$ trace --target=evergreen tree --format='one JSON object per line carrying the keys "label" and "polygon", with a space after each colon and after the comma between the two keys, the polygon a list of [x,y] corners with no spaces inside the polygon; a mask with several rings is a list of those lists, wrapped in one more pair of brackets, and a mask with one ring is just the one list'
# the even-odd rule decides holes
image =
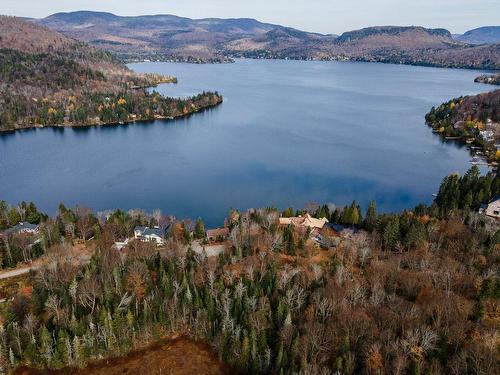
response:
{"label": "evergreen tree", "polygon": [[201,218],[198,218],[195,224],[195,237],[198,239],[204,239],[205,237],[205,227],[203,222]]}
{"label": "evergreen tree", "polygon": [[359,206],[356,203],[356,201],[353,201],[350,208],[351,216],[351,220],[350,224],[354,226],[358,225],[360,222],[362,218],[361,217]]}
{"label": "evergreen tree", "polygon": [[377,222],[377,218],[376,203],[375,201],[371,201],[367,210],[366,216],[364,221],[364,225],[365,229],[369,231],[373,231],[375,229]]}

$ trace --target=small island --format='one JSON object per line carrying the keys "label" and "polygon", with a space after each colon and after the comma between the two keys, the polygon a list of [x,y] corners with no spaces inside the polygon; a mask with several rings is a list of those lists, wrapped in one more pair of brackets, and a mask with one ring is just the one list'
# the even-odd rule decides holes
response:
{"label": "small island", "polygon": [[496,73],[498,74],[484,75],[482,75],[478,77],[474,80],[474,82],[479,83],[489,84],[496,85],[500,85],[500,73]]}

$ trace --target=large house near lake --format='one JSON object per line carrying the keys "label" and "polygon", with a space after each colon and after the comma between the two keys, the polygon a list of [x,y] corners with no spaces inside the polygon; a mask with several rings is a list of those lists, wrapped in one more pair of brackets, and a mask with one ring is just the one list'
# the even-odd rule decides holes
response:
{"label": "large house near lake", "polygon": [[210,242],[222,242],[226,240],[229,237],[230,231],[228,227],[222,227],[224,228],[219,228],[207,230],[206,233],[207,240]]}
{"label": "large house near lake", "polygon": [[486,216],[497,219],[500,219],[500,196],[493,198],[487,205],[483,205],[480,209],[480,213],[484,213]]}
{"label": "large house near lake", "polygon": [[163,245],[165,242],[165,238],[168,227],[160,226],[152,228],[145,226],[136,226],[134,229],[134,239],[145,242],[154,242],[158,245]]}
{"label": "large house near lake", "polygon": [[291,217],[279,217],[279,224],[282,226],[287,226],[291,224],[295,226],[295,227],[299,227],[315,229],[315,228],[320,229],[327,223],[329,219],[323,218],[318,219],[313,217],[307,212],[305,216]]}
{"label": "large house near lake", "polygon": [[39,229],[38,225],[33,224],[25,222],[21,222],[19,223],[13,227],[9,228],[2,232],[0,234],[1,235],[6,237],[13,234],[34,234],[38,233]]}

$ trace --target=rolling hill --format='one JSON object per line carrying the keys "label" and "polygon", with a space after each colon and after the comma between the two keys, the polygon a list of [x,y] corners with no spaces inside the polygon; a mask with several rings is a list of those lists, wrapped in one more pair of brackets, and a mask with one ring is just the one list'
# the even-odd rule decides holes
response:
{"label": "rolling hill", "polygon": [[455,37],[458,41],[471,44],[487,44],[500,43],[500,26],[486,26],[467,31],[467,32],[462,35],[459,35]]}
{"label": "rolling hill", "polygon": [[173,59],[208,62],[220,62],[232,57],[307,59],[316,60],[354,60],[452,67],[492,69],[500,69],[500,45],[492,45],[477,47],[453,38],[449,31],[442,29],[428,29],[416,26],[378,26],[347,32],[339,36],[319,34],[245,18],[239,19],[193,19],[169,15],[160,15],[124,17],[108,13],[80,11],[68,13],[58,13],[45,18],[32,21],[105,50],[114,52],[127,61],[141,59],[168,60]]}
{"label": "rolling hill", "polygon": [[275,25],[263,23],[252,19],[203,19],[197,20],[169,15],[160,15],[129,17],[122,17],[111,14],[86,11],[67,13],[58,13],[43,19],[34,21],[69,36],[120,54],[129,55],[165,54],[169,56],[182,57],[190,56],[205,59],[220,56],[220,47],[234,40],[257,37],[274,30],[286,28]]}
{"label": "rolling hill", "polygon": [[144,75],[134,73],[112,54],[38,25],[16,17],[0,16],[0,109],[0,131],[41,126],[71,126],[114,123],[186,115],[203,108],[218,104],[222,99],[217,94],[205,93],[186,100],[166,98],[158,94],[150,94],[143,88],[163,82],[174,82],[175,78],[156,75]]}

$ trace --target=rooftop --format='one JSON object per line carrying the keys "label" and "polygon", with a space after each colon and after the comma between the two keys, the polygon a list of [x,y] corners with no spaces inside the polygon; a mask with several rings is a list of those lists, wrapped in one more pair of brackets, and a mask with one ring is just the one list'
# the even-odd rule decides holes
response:
{"label": "rooftop", "polygon": [[328,224],[328,219],[324,218],[318,219],[311,216],[307,213],[304,217],[300,216],[299,217],[279,218],[280,225],[287,225],[291,224],[295,226],[301,226],[313,228],[322,228],[327,222]]}
{"label": "rooftop", "polygon": [[33,224],[25,222],[21,222],[19,223],[13,227],[9,228],[2,232],[2,234],[7,235],[8,235],[21,232],[33,232],[37,230],[38,230],[38,225]]}
{"label": "rooftop", "polygon": [[207,237],[213,237],[224,236],[228,236],[229,234],[229,228],[225,227],[223,228],[219,228],[207,230]]}

